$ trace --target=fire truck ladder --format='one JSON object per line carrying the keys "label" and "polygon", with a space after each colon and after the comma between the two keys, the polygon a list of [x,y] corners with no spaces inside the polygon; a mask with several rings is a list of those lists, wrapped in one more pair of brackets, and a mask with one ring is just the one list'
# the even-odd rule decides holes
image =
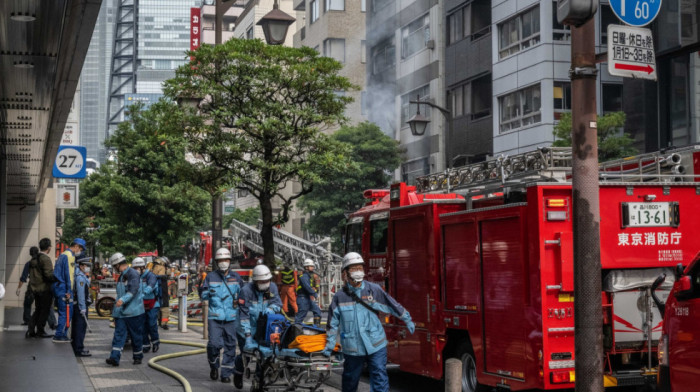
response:
{"label": "fire truck ladder", "polygon": [[[489,161],[471,164],[416,178],[417,191],[423,193],[438,193],[456,191],[468,194],[482,194],[534,182],[543,181],[565,182],[571,180],[572,150],[567,147],[550,147],[511,156],[501,156]],[[700,174],[693,172],[693,153],[700,151],[700,144],[672,150],[664,150],[606,162],[599,164],[601,182],[693,182]]]}
{"label": "fire truck ladder", "polygon": [[[317,262],[319,268],[315,271],[321,277],[320,288],[320,303],[322,307],[328,306],[334,293],[341,289],[341,270],[342,256],[332,253],[331,248],[330,237],[324,237],[319,243],[314,243],[274,227],[273,231],[275,256],[278,260],[297,269],[302,269],[302,264],[305,259],[310,258]],[[260,254],[264,253],[262,245],[262,239],[259,228],[252,227],[234,219],[231,226],[231,234],[234,244],[238,245],[240,249],[243,245],[249,249]]]}

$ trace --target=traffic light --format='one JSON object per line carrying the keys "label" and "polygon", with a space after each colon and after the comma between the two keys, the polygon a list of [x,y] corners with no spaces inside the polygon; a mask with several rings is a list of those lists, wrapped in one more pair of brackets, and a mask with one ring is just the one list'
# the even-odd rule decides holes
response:
{"label": "traffic light", "polygon": [[557,0],[557,18],[558,22],[564,25],[572,25],[576,27],[580,26],[593,17],[597,11],[599,0]]}

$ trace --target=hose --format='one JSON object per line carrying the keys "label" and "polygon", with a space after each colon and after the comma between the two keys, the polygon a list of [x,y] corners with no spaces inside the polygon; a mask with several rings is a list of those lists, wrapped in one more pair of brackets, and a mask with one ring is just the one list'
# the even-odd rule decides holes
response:
{"label": "hose", "polygon": [[186,392],[191,392],[192,390],[190,385],[186,378],[180,374],[170,369],[155,363],[163,360],[176,358],[185,356],[196,355],[206,353],[206,345],[201,343],[197,343],[169,340],[161,340],[161,344],[170,344],[195,347],[199,347],[199,349],[175,353],[161,355],[151,358],[148,362],[149,367],[171,376],[180,382]]}

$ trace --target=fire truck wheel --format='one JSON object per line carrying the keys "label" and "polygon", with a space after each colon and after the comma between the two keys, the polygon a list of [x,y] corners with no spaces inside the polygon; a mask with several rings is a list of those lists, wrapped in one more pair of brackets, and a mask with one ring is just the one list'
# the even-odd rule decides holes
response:
{"label": "fire truck wheel", "polygon": [[478,383],[477,375],[477,371],[475,359],[471,345],[467,342],[464,342],[457,351],[456,357],[460,359],[462,363],[462,378],[461,383],[463,392],[483,392],[487,389],[482,385]]}

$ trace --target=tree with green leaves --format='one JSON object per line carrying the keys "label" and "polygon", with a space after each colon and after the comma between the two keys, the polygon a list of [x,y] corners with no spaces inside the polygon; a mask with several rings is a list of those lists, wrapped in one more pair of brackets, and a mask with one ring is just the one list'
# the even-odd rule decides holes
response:
{"label": "tree with green leaves", "polygon": [[[232,39],[221,45],[204,45],[189,54],[192,61],[176,70],[176,77],[165,83],[165,94],[172,99],[187,97],[202,99],[198,109],[182,108],[193,120],[179,129],[187,141],[188,150],[208,164],[226,171],[237,188],[248,192],[259,201],[262,223],[261,235],[263,243],[265,265],[274,266],[273,226],[288,222],[290,208],[295,201],[329,178],[352,169],[348,147],[331,139],[321,131],[325,127],[345,121],[344,111],[351,98],[339,93],[356,88],[346,78],[338,75],[343,65],[334,59],[320,56],[314,49],[267,45],[259,40]],[[280,211],[276,217],[273,211],[273,199],[279,200]]]}
{"label": "tree with green leaves", "polygon": [[180,178],[178,170],[185,160],[185,140],[168,128],[181,127],[182,113],[173,102],[161,101],[144,110],[138,106],[131,106],[126,121],[122,122],[114,135],[105,141],[105,145],[118,151],[116,162],[108,162],[81,184],[81,208],[67,215],[64,237],[70,238],[90,226],[97,229],[86,234],[90,241],[99,241],[101,249],[109,252],[118,251],[129,254],[155,249],[161,254],[169,247],[173,250],[185,243],[195,230],[206,223],[209,211],[209,197],[203,190]]}
{"label": "tree with green leaves", "polygon": [[[626,116],[624,112],[611,112],[597,118],[598,150],[599,161],[602,162],[634,155],[638,153],[638,150],[632,146],[634,140],[626,133],[622,131],[626,121]],[[553,133],[556,139],[553,144],[554,147],[569,147],[572,145],[571,124],[571,113],[563,113],[558,124],[555,125]]]}
{"label": "tree with green leaves", "polygon": [[336,252],[342,252],[342,234],[346,221],[345,214],[359,209],[364,203],[363,192],[368,189],[387,188],[392,178],[392,172],[399,166],[403,159],[403,152],[397,141],[385,135],[376,124],[365,122],[355,126],[343,127],[337,131],[331,136],[335,141],[352,146],[352,156],[358,169],[334,178],[319,186],[315,187],[313,191],[301,199],[299,204],[310,217],[306,227],[314,234],[330,235],[333,241],[333,247]]}

